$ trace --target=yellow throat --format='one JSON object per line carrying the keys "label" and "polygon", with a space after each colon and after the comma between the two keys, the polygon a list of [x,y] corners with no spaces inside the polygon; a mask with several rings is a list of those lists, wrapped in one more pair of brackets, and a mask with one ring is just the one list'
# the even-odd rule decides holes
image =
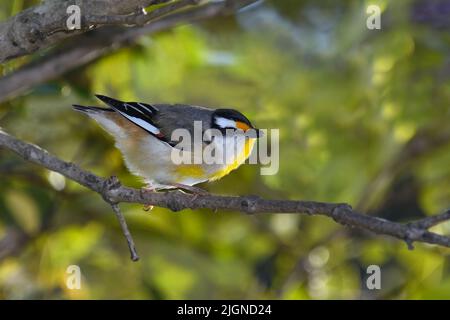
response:
{"label": "yellow throat", "polygon": [[236,159],[229,165],[224,168],[221,169],[214,173],[213,174],[209,179],[211,181],[217,180],[223,177],[228,174],[233,170],[239,167],[249,156],[253,148],[254,144],[256,140],[255,138],[247,138],[241,153],[237,155]]}

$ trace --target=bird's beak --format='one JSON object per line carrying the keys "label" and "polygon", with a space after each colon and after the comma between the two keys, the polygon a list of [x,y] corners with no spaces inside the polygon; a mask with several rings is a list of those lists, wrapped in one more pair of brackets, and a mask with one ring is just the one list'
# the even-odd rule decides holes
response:
{"label": "bird's beak", "polygon": [[256,130],[256,134],[257,138],[263,137],[264,136],[264,132],[260,129],[254,129]]}

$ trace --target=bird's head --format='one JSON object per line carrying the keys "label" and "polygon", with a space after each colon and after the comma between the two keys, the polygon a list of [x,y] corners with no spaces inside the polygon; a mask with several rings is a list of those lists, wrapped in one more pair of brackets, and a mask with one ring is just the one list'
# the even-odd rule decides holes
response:
{"label": "bird's head", "polygon": [[263,132],[252,125],[248,118],[238,111],[233,109],[216,109],[212,116],[212,120],[211,127],[219,130],[223,133],[227,133],[227,130],[231,130],[236,131],[241,130],[249,137],[254,138],[258,138],[262,136]]}

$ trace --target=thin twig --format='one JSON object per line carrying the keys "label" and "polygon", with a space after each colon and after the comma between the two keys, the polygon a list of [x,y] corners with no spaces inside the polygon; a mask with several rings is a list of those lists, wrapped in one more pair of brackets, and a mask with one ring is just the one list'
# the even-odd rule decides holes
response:
{"label": "thin twig", "polygon": [[131,260],[134,261],[138,261],[139,259],[132,236],[128,228],[125,218],[121,212],[119,205],[116,203],[112,203],[111,206],[118,220],[122,230],[122,232],[126,238],[129,249],[131,256]]}
{"label": "thin twig", "polygon": [[410,225],[414,226],[421,229],[428,229],[441,223],[450,220],[450,209],[447,209],[446,211],[440,214],[432,216],[427,217],[417,221],[410,223]]}

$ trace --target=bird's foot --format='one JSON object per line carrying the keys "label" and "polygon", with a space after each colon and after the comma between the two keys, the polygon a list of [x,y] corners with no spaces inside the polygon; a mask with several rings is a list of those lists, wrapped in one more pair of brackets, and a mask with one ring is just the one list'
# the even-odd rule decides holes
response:
{"label": "bird's foot", "polygon": [[[142,190],[145,192],[156,192],[156,190],[155,188],[150,186],[147,186],[142,188]],[[143,206],[143,210],[147,212],[151,211],[154,207],[154,206],[150,204],[146,204]]]}
{"label": "bird's foot", "polygon": [[152,211],[152,210],[154,207],[154,206],[150,204],[146,204],[143,206],[143,210],[147,212]]}

